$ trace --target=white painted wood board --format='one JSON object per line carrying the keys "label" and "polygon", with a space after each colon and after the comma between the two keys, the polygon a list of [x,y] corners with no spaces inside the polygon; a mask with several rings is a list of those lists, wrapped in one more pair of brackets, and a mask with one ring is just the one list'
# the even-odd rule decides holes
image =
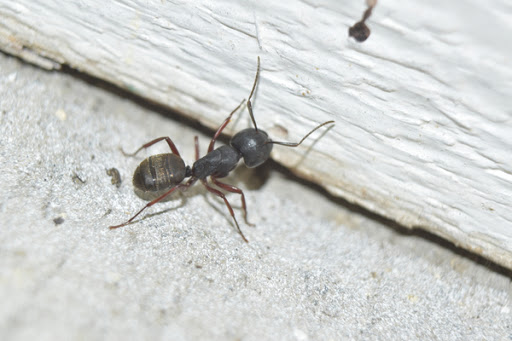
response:
{"label": "white painted wood board", "polygon": [[[510,61],[512,54],[512,5],[508,0],[446,2],[442,1],[380,1],[368,22],[373,34],[361,45],[347,37],[347,29],[360,18],[366,6],[363,1],[314,0],[290,1],[251,0],[179,1],[106,1],[0,0],[0,49],[50,69],[64,64],[118,85],[136,94],[170,107],[215,128],[240,101],[248,96],[256,68],[256,55],[262,58],[261,78],[254,103],[257,122],[275,139],[296,141],[318,122],[334,119],[337,125],[320,138],[316,135],[297,150],[274,147],[273,157],[299,174],[323,186],[332,193],[410,227],[421,227],[512,269],[512,213],[510,207],[512,196],[512,69]],[[227,133],[250,126],[247,111],[242,111]],[[145,141],[128,141],[133,148]],[[192,141],[176,141],[178,145]]]}

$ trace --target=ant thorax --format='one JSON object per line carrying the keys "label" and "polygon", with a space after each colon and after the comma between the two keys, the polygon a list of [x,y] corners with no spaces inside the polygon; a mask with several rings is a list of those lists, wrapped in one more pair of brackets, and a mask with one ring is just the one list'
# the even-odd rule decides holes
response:
{"label": "ant thorax", "polygon": [[227,176],[237,165],[242,155],[241,153],[231,146],[225,145],[210,152],[206,155],[195,162],[192,168],[192,176],[201,179],[205,179],[209,176],[220,178]]}

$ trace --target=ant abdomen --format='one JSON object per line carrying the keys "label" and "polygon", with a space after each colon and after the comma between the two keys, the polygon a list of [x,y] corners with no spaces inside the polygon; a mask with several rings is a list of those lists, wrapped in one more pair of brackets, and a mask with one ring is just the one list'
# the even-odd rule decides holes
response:
{"label": "ant abdomen", "polygon": [[268,137],[267,133],[261,130],[257,130],[253,128],[247,128],[235,134],[230,142],[231,146],[236,149],[241,153],[247,167],[252,168],[259,166],[269,158],[273,145]]}
{"label": "ant abdomen", "polygon": [[134,172],[133,180],[133,184],[135,188],[143,192],[160,192],[171,188],[182,182],[187,175],[187,168],[182,158],[174,154],[168,153],[151,156],[141,162],[141,163]]}

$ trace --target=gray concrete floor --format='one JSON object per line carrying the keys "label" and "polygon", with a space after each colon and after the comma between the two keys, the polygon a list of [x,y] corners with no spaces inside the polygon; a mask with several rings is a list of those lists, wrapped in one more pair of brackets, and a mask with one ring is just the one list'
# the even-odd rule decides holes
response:
{"label": "gray concrete floor", "polygon": [[[157,338],[163,340],[210,339],[227,340],[387,339],[494,340],[512,339],[511,273],[464,253],[435,238],[421,233],[404,233],[401,229],[345,205],[271,167],[247,173],[242,166],[228,181],[245,189],[252,228],[243,223],[238,195],[229,195],[250,244],[242,242],[223,203],[199,185],[165,203],[155,205],[137,223],[112,232],[106,227],[124,221],[146,203],[134,194],[130,174],[145,156],[167,150],[164,143],[135,158],[124,157],[118,147],[131,151],[155,137],[170,135],[189,165],[193,160],[193,137],[198,131],[116,94],[65,73],[44,71],[0,54],[0,340],[36,339],[40,340],[71,339],[104,340]],[[105,170],[116,166],[124,180],[119,188],[113,185]],[[203,153],[208,144],[208,135],[199,134]],[[233,106],[241,99],[232,98]]]}

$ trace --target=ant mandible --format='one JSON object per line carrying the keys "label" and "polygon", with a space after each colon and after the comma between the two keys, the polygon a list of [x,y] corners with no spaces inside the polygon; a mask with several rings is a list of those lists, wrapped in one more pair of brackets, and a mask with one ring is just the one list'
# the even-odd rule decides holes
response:
{"label": "ant mandible", "polygon": [[[148,157],[138,166],[134,173],[133,180],[134,187],[143,192],[164,193],[146,205],[127,221],[119,225],[108,227],[114,229],[130,224],[134,219],[146,209],[161,201],[180,188],[182,192],[199,180],[208,191],[223,199],[243,240],[248,242],[241,230],[231,206],[221,189],[228,192],[240,194],[245,223],[250,224],[247,219],[247,210],[245,198],[243,191],[235,186],[224,183],[217,179],[226,177],[237,165],[242,157],[247,167],[251,168],[259,166],[269,159],[273,144],[291,147],[297,147],[311,134],[321,127],[335,122],[330,120],[317,126],[307,134],[297,143],[272,141],[266,132],[258,129],[253,113],[251,99],[256,87],[259,78],[260,64],[260,58],[258,57],[257,71],[252,89],[247,103],[247,107],[254,127],[245,129],[235,134],[231,139],[229,144],[214,149],[215,142],[230,121],[232,116],[244,103],[245,99],[230,113],[215,133],[209,145],[207,154],[199,159],[199,152],[198,137],[195,136],[195,161],[192,167],[186,166],[175,145],[169,137],[160,137],[145,144],[128,156],[134,156],[140,151],[149,147],[161,141],[165,140],[173,153],[158,154]],[[207,181],[208,176],[219,189],[213,187]],[[184,178],[190,178],[186,183],[182,184]]]}

